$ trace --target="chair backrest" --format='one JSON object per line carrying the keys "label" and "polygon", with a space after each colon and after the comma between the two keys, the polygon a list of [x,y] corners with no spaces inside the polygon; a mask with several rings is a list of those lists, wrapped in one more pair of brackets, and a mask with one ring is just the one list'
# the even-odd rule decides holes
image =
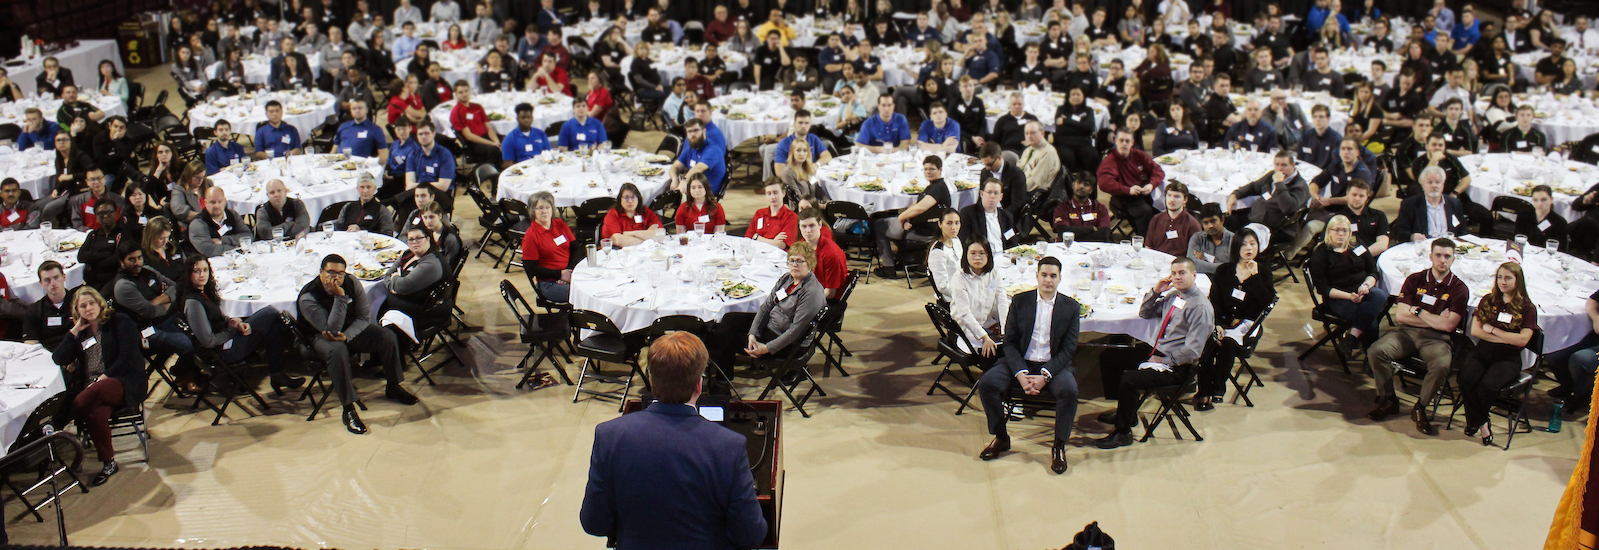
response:
{"label": "chair backrest", "polygon": [[650,342],[671,332],[688,332],[703,338],[708,334],[708,327],[706,322],[697,316],[689,315],[668,315],[656,319],[647,330],[646,342]]}
{"label": "chair backrest", "polygon": [[56,427],[64,417],[63,412],[68,404],[68,393],[60,392],[44,400],[26,419],[17,438],[8,450],[10,452],[19,449],[28,444],[45,436],[43,426],[47,424],[51,425],[53,430],[60,429]]}
{"label": "chair backrest", "polygon": [[1249,330],[1245,335],[1245,339],[1242,343],[1242,348],[1239,354],[1246,357],[1252,355],[1264,333],[1264,323],[1267,318],[1271,314],[1280,299],[1275,297],[1252,322],[1253,323]]}
{"label": "chair backrest", "polygon": [[319,226],[324,223],[337,220],[346,206],[357,201],[342,201],[328,206],[324,208],[318,217],[317,224]]}
{"label": "chair backrest", "polygon": [[531,219],[531,214],[526,203],[516,199],[506,198],[500,200],[499,205],[504,215],[508,220],[513,219],[517,221],[525,219]]}
{"label": "chair backrest", "polygon": [[569,313],[570,326],[575,330],[582,329],[621,336],[622,332],[610,319],[603,314],[589,310],[575,309]]}
{"label": "chair backrest", "polygon": [[1577,146],[1573,147],[1570,159],[1576,161],[1592,164],[1599,164],[1599,133],[1595,133],[1587,136],[1580,140]]}
{"label": "chair backrest", "polygon": [[22,133],[22,129],[19,125],[7,123],[8,124],[0,124],[0,142],[8,142],[13,143],[19,138]]}
{"label": "chair backrest", "polygon": [[528,303],[517,288],[508,280],[502,279],[499,286],[502,297],[521,327],[524,333],[538,332],[537,314]]}
{"label": "chair backrest", "polygon": [[501,172],[493,163],[480,163],[473,171],[475,181],[481,188],[486,186],[487,188],[494,189]]}
{"label": "chair backrest", "polygon": [[578,205],[574,211],[575,216],[580,220],[587,218],[603,220],[608,210],[615,206],[615,197],[597,197],[586,200]]}
{"label": "chair backrest", "polygon": [[830,224],[839,219],[847,219],[866,220],[870,219],[870,215],[861,204],[845,201],[830,201],[825,208],[825,213],[829,219]]}
{"label": "chair backrest", "polygon": [[1516,196],[1508,195],[1502,195],[1494,198],[1491,209],[1493,216],[1493,232],[1494,238],[1507,240],[1513,238],[1522,220],[1535,221],[1536,214],[1533,205],[1526,200]]}
{"label": "chair backrest", "polygon": [[787,359],[791,361],[807,356],[813,351],[819,340],[817,337],[823,322],[831,310],[830,306],[825,305],[809,320],[804,338],[799,345],[793,346],[790,355]]}
{"label": "chair backrest", "polygon": [[652,211],[655,211],[658,216],[667,227],[675,226],[675,214],[676,210],[682,202],[682,192],[677,190],[667,190],[656,197],[649,206]]}
{"label": "chair backrest", "polygon": [[129,104],[126,109],[130,114],[135,113],[143,106],[144,96],[146,88],[143,84],[132,81],[128,81],[129,97]]}
{"label": "chair backrest", "polygon": [[675,135],[670,134],[666,134],[662,139],[655,152],[657,154],[665,154],[675,159],[681,152],[683,143],[681,138]]}

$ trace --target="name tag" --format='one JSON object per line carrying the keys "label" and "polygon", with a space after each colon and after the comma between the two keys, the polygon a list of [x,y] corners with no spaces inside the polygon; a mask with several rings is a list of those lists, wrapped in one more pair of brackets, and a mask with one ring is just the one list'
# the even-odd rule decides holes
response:
{"label": "name tag", "polygon": [[1071,116],[1072,120],[1076,121],[1080,121],[1082,116],[1081,114]]}
{"label": "name tag", "polygon": [[87,215],[93,215],[94,206],[86,204],[84,207],[84,213]]}
{"label": "name tag", "polygon": [[88,349],[96,343],[97,343],[97,339],[92,336],[86,340],[82,342],[82,349]]}
{"label": "name tag", "polygon": [[1174,128],[1168,128],[1168,134],[1173,135],[1177,135],[1177,130]]}
{"label": "name tag", "polygon": [[1082,215],[1082,221],[1094,221],[1097,217],[1097,213],[1086,213]]}
{"label": "name tag", "polygon": [[1202,257],[1204,261],[1209,262],[1215,262],[1215,256],[1210,253],[1202,253]]}
{"label": "name tag", "polygon": [[289,136],[285,135],[286,136],[281,137],[281,142],[284,144],[289,144],[291,143],[291,139]]}
{"label": "name tag", "polygon": [[634,223],[643,223],[643,220],[642,215],[634,215],[633,217]]}
{"label": "name tag", "polygon": [[533,146],[532,144],[525,144],[524,147],[525,152],[532,152]]}
{"label": "name tag", "polygon": [[146,216],[140,216],[139,219],[139,224],[144,225],[148,223],[148,217]]}
{"label": "name tag", "polygon": [[357,138],[360,139],[365,139],[369,136],[367,131],[361,131],[357,133]]}
{"label": "name tag", "polygon": [[1445,133],[1444,138],[1447,142],[1452,142],[1453,138],[1453,134],[1446,134]]}
{"label": "name tag", "polygon": [[141,332],[141,336],[147,338],[151,336],[155,333],[155,329],[153,327],[147,327]]}
{"label": "name tag", "polygon": [[465,116],[466,120],[474,120],[475,118],[475,114],[471,113],[467,113]]}
{"label": "name tag", "polygon": [[231,226],[227,224],[222,224],[218,227],[221,234],[225,234],[231,232]]}
{"label": "name tag", "polygon": [[1515,146],[1519,148],[1523,147],[1527,147],[1527,142],[1523,140],[1524,141],[1517,141]]}
{"label": "name tag", "polygon": [[1277,75],[1273,74],[1268,74],[1264,76],[1264,80],[1267,81],[1274,81]]}
{"label": "name tag", "polygon": [[1548,219],[1536,225],[1540,231],[1547,231],[1551,225],[1551,223]]}
{"label": "name tag", "polygon": [[1512,320],[1512,315],[1507,312],[1502,312],[1497,315],[1496,320],[1501,323],[1510,323]]}
{"label": "name tag", "polygon": [[587,139],[587,135],[583,133],[578,133],[575,138],[579,141],[586,141]]}
{"label": "name tag", "polygon": [[1241,289],[1236,288],[1232,290],[1231,295],[1234,299],[1241,301],[1246,298],[1246,292]]}
{"label": "name tag", "polygon": [[1451,226],[1460,225],[1460,224],[1457,217],[1451,214],[1450,218],[1450,222]]}
{"label": "name tag", "polygon": [[700,215],[697,221],[700,223],[709,223],[711,217],[707,214],[708,215]]}
{"label": "name tag", "polygon": [[1363,255],[1367,253],[1367,248],[1362,245],[1356,247],[1353,252],[1357,255]]}
{"label": "name tag", "polygon": [[[964,113],[967,109],[968,108],[964,105],[958,105],[956,109]],[[1599,152],[1599,146],[1595,146],[1595,152]]]}
{"label": "name tag", "polygon": [[147,285],[153,288],[156,287],[156,280],[152,278],[153,279],[149,279]]}
{"label": "name tag", "polygon": [[13,212],[9,213],[6,219],[13,222],[17,220],[21,216],[15,211],[11,211]]}
{"label": "name tag", "polygon": [[223,344],[222,349],[225,350],[230,350],[233,346],[233,341],[234,340],[230,339]]}
{"label": "name tag", "polygon": [[1420,297],[1423,304],[1431,306],[1436,304],[1437,300],[1434,296],[1428,294],[1424,294]]}
{"label": "name tag", "polygon": [[1242,137],[1247,141],[1254,142],[1255,138],[1253,134],[1246,134]]}
{"label": "name tag", "polygon": [[1261,196],[1263,200],[1270,200],[1273,196],[1271,192],[1266,192],[1261,194]]}
{"label": "name tag", "polygon": [[1313,150],[1309,147],[1303,147],[1302,150],[1304,154],[1311,154]]}
{"label": "name tag", "polygon": [[46,317],[46,325],[54,327],[55,326],[61,326],[63,323],[63,317]]}
{"label": "name tag", "polygon": [[1321,85],[1326,86],[1330,86],[1331,84],[1331,80],[1325,78],[1321,80]]}
{"label": "name tag", "polygon": [[787,289],[779,289],[776,295],[776,300],[781,301],[785,299],[789,296]]}
{"label": "name tag", "polygon": [[371,215],[367,215],[363,217],[363,220],[365,220],[369,221],[373,219],[373,216]]}
{"label": "name tag", "polygon": [[1003,239],[1009,239],[1014,237],[1015,233],[1015,229],[1006,230],[1003,234]]}
{"label": "name tag", "polygon": [[1178,297],[1173,300],[1172,305],[1173,308],[1180,310],[1184,308],[1186,304],[1186,300],[1182,297]]}
{"label": "name tag", "polygon": [[426,166],[425,169],[426,173],[431,174],[435,173],[435,167],[433,166]]}
{"label": "name tag", "polygon": [[1174,230],[1169,230],[1165,233],[1166,239],[1174,239],[1178,238],[1178,232]]}

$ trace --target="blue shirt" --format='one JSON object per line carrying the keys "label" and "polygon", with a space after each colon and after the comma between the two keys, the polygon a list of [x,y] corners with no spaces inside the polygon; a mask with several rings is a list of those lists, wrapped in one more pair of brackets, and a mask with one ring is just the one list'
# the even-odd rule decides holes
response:
{"label": "blue shirt", "polygon": [[402,60],[406,58],[412,57],[417,46],[421,44],[421,39],[416,37],[408,37],[402,35],[395,37],[393,47],[393,57],[397,60]]}
{"label": "blue shirt", "polygon": [[254,142],[257,151],[270,150],[273,157],[283,157],[291,150],[301,148],[301,141],[297,129],[287,122],[282,122],[279,127],[275,128],[270,124],[263,124],[255,131]]}
{"label": "blue shirt", "polygon": [[1001,62],[995,53],[995,50],[990,49],[974,56],[967,60],[966,65],[966,74],[979,81],[991,73],[998,73],[1001,69]]}
{"label": "blue shirt", "polygon": [[237,142],[231,142],[225,147],[220,140],[212,143],[205,152],[204,160],[207,170],[207,175],[214,175],[222,169],[230,165],[236,160],[241,161],[247,157],[242,145]]}
{"label": "blue shirt", "polygon": [[720,146],[724,151],[728,149],[727,141],[723,132],[714,123],[706,122],[705,129],[707,140]]}
{"label": "blue shirt", "polygon": [[1462,24],[1456,24],[1451,36],[1454,38],[1453,49],[1462,49],[1468,46],[1474,45],[1481,39],[1480,26],[1480,21],[1474,20],[1472,26],[1466,27]]}
{"label": "blue shirt", "polygon": [[825,67],[832,64],[839,64],[850,63],[845,58],[845,53],[841,50],[835,50],[829,47],[823,47],[818,53],[818,58],[819,68],[823,75],[836,76],[842,72],[841,68],[837,71],[828,71]]}
{"label": "blue shirt", "polygon": [[685,169],[691,169],[697,163],[704,163],[709,167],[704,173],[706,179],[711,185],[713,193],[719,193],[724,183],[726,171],[725,160],[725,149],[708,139],[698,150],[690,146],[684,148],[677,161],[683,165]]}
{"label": "blue shirt", "polygon": [[1338,152],[1343,137],[1336,131],[1329,127],[1324,134],[1318,134],[1313,127],[1302,132],[1298,146],[1300,150],[1297,159],[1316,166],[1324,171],[1330,169],[1333,165],[1341,162]]}
{"label": "blue shirt", "polygon": [[445,147],[436,143],[431,154],[429,154],[419,146],[409,157],[406,162],[406,172],[415,174],[417,183],[432,183],[446,176],[453,180],[455,175],[456,165],[454,157]]}
{"label": "blue shirt", "polygon": [[394,177],[403,178],[409,158],[415,155],[420,146],[414,138],[408,138],[404,141],[396,142],[390,150],[390,155],[385,170],[387,174]]}
{"label": "blue shirt", "polygon": [[924,120],[919,129],[917,139],[921,142],[937,145],[941,144],[948,138],[954,137],[957,141],[957,152],[959,152],[959,143],[961,135],[960,125],[955,120],[947,118],[943,129],[938,128],[931,119]]}
{"label": "blue shirt", "polygon": [[568,120],[563,124],[558,137],[557,146],[569,150],[577,150],[581,145],[595,146],[609,140],[602,122],[592,117],[587,117],[585,124],[579,124],[575,118]]}
{"label": "blue shirt", "polygon": [[881,60],[876,55],[858,58],[852,63],[857,73],[863,73],[868,75],[875,74],[881,66]]}
{"label": "blue shirt", "polygon": [[530,127],[528,131],[524,133],[520,128],[515,128],[506,134],[502,140],[502,161],[520,162],[533,157],[551,148],[546,133],[541,129]]}
{"label": "blue shirt", "polygon": [[383,129],[370,119],[359,123],[353,120],[343,122],[336,131],[334,142],[340,152],[349,148],[351,156],[362,157],[377,157],[379,150],[387,149],[387,140]]}
{"label": "blue shirt", "polygon": [[1320,31],[1326,19],[1331,13],[1329,8],[1325,7],[1313,6],[1309,11],[1306,20],[1307,25],[1306,29],[1313,34]]}
{"label": "blue shirt", "polygon": [[907,120],[902,114],[894,113],[890,121],[884,122],[879,114],[874,114],[865,120],[856,139],[856,143],[871,146],[881,146],[888,144],[897,147],[902,142],[911,139]]}
{"label": "blue shirt", "polygon": [[47,120],[42,120],[43,124],[39,132],[30,133],[25,131],[20,134],[16,142],[16,147],[18,151],[26,150],[36,144],[42,145],[45,150],[54,150],[53,139],[56,134],[60,132],[60,127],[57,123]]}
{"label": "blue shirt", "polygon": [[[792,133],[780,140],[774,153],[774,162],[777,163],[787,164],[795,137]],[[825,145],[817,135],[808,133],[806,136],[806,140],[810,147],[812,161],[819,161],[820,154],[826,150]]]}
{"label": "blue shirt", "polygon": [[939,30],[930,25],[925,31],[918,28],[913,24],[904,34],[906,41],[918,48],[923,47],[924,41],[930,39],[939,42],[944,42],[943,38]]}

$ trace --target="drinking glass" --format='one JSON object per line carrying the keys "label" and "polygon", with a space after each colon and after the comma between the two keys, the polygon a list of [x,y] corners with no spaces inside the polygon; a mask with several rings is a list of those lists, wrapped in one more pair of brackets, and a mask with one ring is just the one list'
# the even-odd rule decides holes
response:
{"label": "drinking glass", "polygon": [[1065,248],[1069,251],[1071,247],[1074,243],[1075,238],[1075,234],[1066,230],[1061,233],[1061,241]]}
{"label": "drinking glass", "polygon": [[240,241],[239,250],[244,253],[250,253],[254,251],[252,246],[253,244],[253,237],[241,237]]}
{"label": "drinking glass", "polygon": [[1546,252],[1552,257],[1558,252],[1559,248],[1559,240],[1551,239],[1546,242]]}
{"label": "drinking glass", "polygon": [[1131,244],[1133,251],[1135,255],[1139,254],[1143,248],[1145,238],[1141,236],[1133,236],[1131,240]]}
{"label": "drinking glass", "polygon": [[335,227],[335,223],[330,221],[328,222],[324,222],[321,226],[323,232],[325,237],[331,237]]}
{"label": "drinking glass", "polygon": [[696,237],[703,238],[705,234],[707,224],[703,223],[696,223],[694,226],[694,230],[696,234]]}
{"label": "drinking glass", "polygon": [[608,238],[602,238],[600,248],[604,251],[609,251],[613,249],[613,243],[612,239]]}
{"label": "drinking glass", "polygon": [[597,267],[597,262],[598,262],[596,249],[596,245],[592,244],[585,245],[586,255],[586,260],[589,267]]}
{"label": "drinking glass", "polygon": [[1514,236],[1514,240],[1520,248],[1524,254],[1531,252],[1527,248],[1528,244],[1528,239],[1526,235],[1522,234],[1518,234]]}
{"label": "drinking glass", "polygon": [[282,227],[277,227],[272,230],[273,241],[276,243],[280,243],[283,242],[285,234],[285,229]]}
{"label": "drinking glass", "polygon": [[1123,250],[1127,250],[1131,249],[1132,241],[1127,239],[1119,240],[1119,243]]}

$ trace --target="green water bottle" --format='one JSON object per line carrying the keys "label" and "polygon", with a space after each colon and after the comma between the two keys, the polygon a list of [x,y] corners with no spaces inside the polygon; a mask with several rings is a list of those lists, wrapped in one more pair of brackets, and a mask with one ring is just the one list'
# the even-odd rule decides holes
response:
{"label": "green water bottle", "polygon": [[1545,430],[1550,433],[1558,433],[1561,431],[1563,410],[1564,404],[1563,400],[1558,399],[1554,401],[1551,413],[1551,417]]}

